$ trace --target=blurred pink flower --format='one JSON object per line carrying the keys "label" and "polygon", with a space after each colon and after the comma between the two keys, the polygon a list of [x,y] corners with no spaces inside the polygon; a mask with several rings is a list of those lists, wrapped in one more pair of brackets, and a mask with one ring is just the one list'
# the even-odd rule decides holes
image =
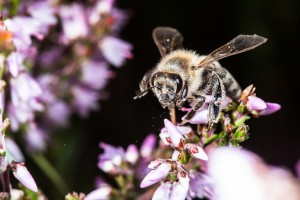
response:
{"label": "blurred pink flower", "polygon": [[27,142],[27,147],[29,150],[38,151],[44,151],[46,150],[48,137],[45,131],[37,126],[35,123],[31,122],[30,122],[26,131],[25,138]]}
{"label": "blurred pink flower", "polygon": [[139,153],[137,148],[136,145],[132,144],[130,144],[127,148],[126,153],[125,151],[125,156],[126,160],[132,164],[135,164],[137,161],[139,157]]}
{"label": "blurred pink flower", "polygon": [[142,144],[140,150],[141,156],[147,158],[145,157],[150,157],[152,153],[154,150],[154,148],[156,144],[156,136],[154,134],[151,134],[147,135]]}
{"label": "blurred pink flower", "polygon": [[133,48],[131,44],[120,39],[112,36],[107,36],[101,40],[98,45],[99,47],[102,51],[104,58],[110,63],[116,67],[120,67],[125,64],[124,63],[126,58],[131,59],[133,56],[131,52],[132,48]]}
{"label": "blurred pink flower", "polygon": [[296,181],[289,172],[283,169],[271,167],[267,166],[259,157],[252,153],[245,150],[226,147],[215,149],[210,155],[210,159],[208,162],[208,171],[214,181],[214,200],[241,200],[239,199],[247,200],[264,200],[268,199],[277,200],[285,199],[294,200],[298,200],[300,196],[300,187],[299,182]]}
{"label": "blurred pink flower", "polygon": [[82,86],[78,85],[79,86],[73,86],[73,88],[71,89],[74,96],[73,102],[73,106],[75,110],[75,111],[79,113],[81,117],[87,117],[90,111],[93,110],[97,110],[98,108],[98,101],[100,98],[99,92],[86,88]]}
{"label": "blurred pink flower", "polygon": [[77,3],[74,3],[70,5],[65,5],[60,7],[59,14],[62,20],[63,31],[64,35],[66,38],[69,44],[70,40],[74,40],[80,38],[86,37],[89,31],[88,25],[86,20],[85,11],[82,5]]}
{"label": "blurred pink flower", "polygon": [[107,185],[104,185],[100,187],[87,194],[84,199],[87,200],[106,200],[110,199],[109,196],[112,190],[112,188],[111,187]]}
{"label": "blurred pink flower", "polygon": [[53,6],[51,6],[50,1],[46,1],[38,1],[34,2],[29,5],[28,10],[29,14],[34,18],[39,21],[45,26],[43,26],[46,30],[44,31],[48,31],[48,26],[53,25],[54,25],[57,23],[57,19],[55,16],[55,10]]}
{"label": "blurred pink flower", "polygon": [[190,180],[190,185],[188,193],[187,199],[190,200],[194,198],[200,198],[200,199],[204,198],[213,199],[213,188],[214,182],[212,178],[207,175],[203,173],[201,173],[195,170],[190,170],[189,174]]}
{"label": "blurred pink flower", "polygon": [[87,61],[82,64],[82,72],[81,79],[83,83],[87,85],[93,89],[95,89],[99,90],[104,88],[108,82],[109,79],[113,77],[113,72],[108,69],[108,65],[104,62],[98,62],[90,60],[91,61]]}

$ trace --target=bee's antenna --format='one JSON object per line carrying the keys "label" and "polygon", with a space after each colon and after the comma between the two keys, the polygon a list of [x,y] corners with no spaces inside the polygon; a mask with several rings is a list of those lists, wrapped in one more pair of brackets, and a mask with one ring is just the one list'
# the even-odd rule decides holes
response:
{"label": "bee's antenna", "polygon": [[153,86],[151,87],[150,87],[145,90],[141,92],[142,91],[137,91],[136,94],[137,95],[133,98],[134,100],[139,99],[145,95],[149,90],[157,86]]}

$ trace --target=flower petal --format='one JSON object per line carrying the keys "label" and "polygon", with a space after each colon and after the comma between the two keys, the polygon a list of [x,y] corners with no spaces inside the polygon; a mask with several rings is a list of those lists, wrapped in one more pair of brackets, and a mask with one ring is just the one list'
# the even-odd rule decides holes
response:
{"label": "flower petal", "polygon": [[275,112],[276,112],[281,109],[281,105],[276,103],[268,103],[267,101],[266,105],[267,105],[266,109],[263,110],[258,114],[262,116],[266,115],[269,115]]}
{"label": "flower petal", "polygon": [[31,190],[35,192],[39,191],[38,190],[37,186],[32,176],[27,169],[24,164],[25,163],[16,163],[14,167],[13,173],[16,179],[17,179],[26,187]]}
{"label": "flower petal", "polygon": [[208,156],[207,155],[201,147],[197,145],[190,143],[189,143],[185,145],[185,147],[190,153],[193,157],[199,159],[207,161],[208,160]]}
{"label": "flower petal", "polygon": [[149,134],[144,140],[141,146],[141,156],[144,157],[149,157],[151,155],[156,144],[156,136],[153,134]]}
{"label": "flower petal", "polygon": [[246,105],[249,110],[253,110],[260,111],[266,109],[267,105],[266,104],[262,99],[255,96],[249,96],[248,99],[248,101]]}
{"label": "flower petal", "polygon": [[109,196],[112,190],[112,188],[108,186],[103,186],[93,191],[86,195],[84,199],[87,200],[105,200],[109,199]]}
{"label": "flower petal", "polygon": [[173,146],[180,148],[184,147],[183,146],[183,142],[186,140],[184,138],[178,129],[173,123],[166,119],[164,121],[165,126],[170,137],[172,142]]}
{"label": "flower petal", "polygon": [[171,165],[168,163],[163,163],[160,165],[155,169],[149,172],[145,177],[141,183],[140,187],[143,188],[147,187],[153,184],[158,182],[167,176],[169,172],[171,169]]}
{"label": "flower petal", "polygon": [[125,157],[127,161],[133,164],[136,163],[137,160],[139,156],[137,147],[133,144],[130,144],[127,149],[126,154],[125,152]]}

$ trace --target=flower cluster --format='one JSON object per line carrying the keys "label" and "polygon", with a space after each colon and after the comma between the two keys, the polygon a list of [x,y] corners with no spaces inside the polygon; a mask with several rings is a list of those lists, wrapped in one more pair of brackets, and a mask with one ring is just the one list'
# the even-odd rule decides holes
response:
{"label": "flower cluster", "polygon": [[[22,183],[27,188],[34,192],[38,192],[37,186],[33,178],[23,162],[16,162],[13,160],[15,155],[19,154],[19,150],[17,147],[8,149],[5,147],[8,143],[10,147],[14,147],[14,143],[12,141],[5,139],[5,133],[10,123],[9,119],[7,117],[3,122],[4,100],[4,87],[3,83],[0,87],[0,167],[1,177],[3,188],[3,193],[0,195],[4,195],[2,199],[6,196],[8,197],[10,195],[16,199],[22,198],[25,194],[21,190],[15,190],[13,193],[12,191],[9,179],[9,174],[10,170],[12,170],[14,177]],[[22,192],[19,195],[17,191]]]}
{"label": "flower cluster", "polygon": [[49,133],[53,128],[67,125],[71,114],[76,112],[82,117],[87,117],[90,112],[99,108],[99,100],[106,99],[108,95],[104,90],[107,83],[114,75],[109,65],[116,67],[124,65],[126,59],[132,58],[132,45],[118,38],[118,33],[127,18],[127,13],[116,8],[113,0],[100,0],[83,3],[71,3],[67,4],[52,0],[42,1],[36,0],[29,3],[19,1],[15,4],[7,4],[14,6],[9,9],[4,7],[3,15],[7,19],[0,19],[0,64],[1,78],[7,83],[6,92],[11,95],[7,97],[7,110],[11,123],[11,129],[16,132],[21,130],[25,132],[25,138],[28,143],[28,148],[34,150],[45,150]]}
{"label": "flower cluster", "polygon": [[[226,170],[230,171],[231,165],[235,165],[236,161],[224,161],[220,155],[223,152],[219,146],[229,146],[231,150],[224,150],[225,154],[228,151],[238,152],[235,154],[251,154],[245,153],[238,148],[242,142],[249,138],[249,128],[246,121],[253,117],[257,117],[273,113],[280,109],[280,105],[275,103],[269,103],[256,96],[254,92],[255,88],[251,85],[244,90],[238,102],[234,102],[227,96],[221,103],[222,110],[219,120],[213,127],[209,127],[208,110],[208,105],[212,99],[207,95],[205,105],[202,106],[191,120],[189,126],[183,126],[175,124],[167,119],[164,120],[164,126],[161,130],[159,136],[161,140],[158,147],[154,148],[153,135],[152,138],[151,147],[147,157],[140,156],[135,145],[130,145],[126,151],[120,147],[117,148],[107,144],[101,143],[100,146],[104,149],[104,153],[99,156],[99,160],[98,167],[103,171],[111,175],[118,184],[119,188],[115,188],[105,182],[101,181],[96,190],[87,195],[87,199],[114,199],[121,196],[126,199],[146,199],[161,200],[159,199],[179,200],[199,198],[216,199],[229,199],[222,189],[227,184],[231,189],[229,177],[225,182],[222,177],[227,176]],[[238,176],[249,179],[250,177],[242,172],[242,167],[237,164],[235,168],[241,168]],[[250,156],[243,162],[252,162],[255,156]],[[228,169],[223,170],[224,174],[217,174],[222,172],[218,169],[228,165]],[[149,162],[147,170],[137,170],[146,166],[145,160]],[[278,175],[270,172],[270,180]],[[257,167],[250,163],[248,169]],[[183,108],[182,111],[189,111],[191,108]],[[240,187],[244,187],[242,182],[238,182]],[[144,190],[139,190],[136,183],[140,183],[139,187]],[[284,192],[290,187],[295,189],[292,183]],[[287,178],[286,181],[289,182],[293,179]],[[185,116],[181,117],[184,121]],[[259,177],[256,174],[258,182]],[[227,192],[232,193],[229,189]],[[228,177],[233,176],[229,174]],[[270,184],[266,182],[263,184]]]}
{"label": "flower cluster", "polygon": [[[39,190],[23,162],[24,157],[18,146],[11,137],[21,136],[25,138],[25,149],[37,151],[44,151],[47,147],[49,135],[55,128],[67,125],[72,113],[76,113],[83,117],[87,117],[90,112],[99,108],[99,101],[108,97],[105,88],[107,83],[114,75],[112,66],[118,68],[123,66],[126,60],[132,58],[132,45],[119,38],[118,34],[128,17],[127,13],[116,8],[113,0],[102,0],[75,2],[44,0],[35,0],[31,1],[1,1],[0,26],[0,126],[1,133],[0,144],[0,156],[2,183],[5,193],[0,193],[0,199],[7,195],[14,199],[19,199],[23,198],[34,199],[41,197],[40,192],[29,197],[25,191],[10,190],[11,186],[9,181],[8,172],[12,171],[16,178],[26,187],[35,192]],[[8,125],[11,132],[20,132],[23,134],[3,136]],[[7,116],[6,120],[2,121],[2,116]]]}

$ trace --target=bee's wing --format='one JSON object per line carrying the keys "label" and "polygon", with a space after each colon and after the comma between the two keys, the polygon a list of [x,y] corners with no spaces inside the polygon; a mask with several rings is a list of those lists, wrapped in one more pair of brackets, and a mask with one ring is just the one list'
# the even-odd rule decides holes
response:
{"label": "bee's wing", "polygon": [[153,30],[152,34],[154,41],[158,48],[162,57],[177,49],[183,48],[183,38],[181,34],[178,30],[168,27],[158,27]]}
{"label": "bee's wing", "polygon": [[266,38],[256,35],[239,35],[233,39],[226,44],[217,49],[212,52],[195,67],[193,68],[194,70],[199,68],[212,62],[217,61],[224,58],[250,50],[266,42],[267,40]]}

